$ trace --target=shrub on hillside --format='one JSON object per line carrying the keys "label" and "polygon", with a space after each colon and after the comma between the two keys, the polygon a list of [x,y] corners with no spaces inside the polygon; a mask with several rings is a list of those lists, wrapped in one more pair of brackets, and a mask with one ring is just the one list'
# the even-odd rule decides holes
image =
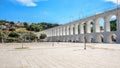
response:
{"label": "shrub on hillside", "polygon": [[40,37],[40,39],[44,39],[48,36],[45,34],[41,34]]}

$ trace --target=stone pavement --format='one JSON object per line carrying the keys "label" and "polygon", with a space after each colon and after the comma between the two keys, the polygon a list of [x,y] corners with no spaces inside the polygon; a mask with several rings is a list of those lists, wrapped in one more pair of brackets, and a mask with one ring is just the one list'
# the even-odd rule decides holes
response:
{"label": "stone pavement", "polygon": [[24,47],[30,47],[27,49],[16,49],[14,48],[21,47],[22,44],[18,43],[10,43],[8,44],[0,44],[0,68],[120,68],[120,44],[87,44],[87,50],[83,50],[83,44],[77,43],[54,43],[54,45],[53,47],[53,43],[23,43]]}

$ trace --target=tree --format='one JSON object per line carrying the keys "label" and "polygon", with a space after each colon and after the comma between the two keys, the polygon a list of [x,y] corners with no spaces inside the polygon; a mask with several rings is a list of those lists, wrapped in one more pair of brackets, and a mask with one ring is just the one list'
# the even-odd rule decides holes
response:
{"label": "tree", "polygon": [[101,27],[100,25],[100,30],[104,30],[102,25]]}
{"label": "tree", "polygon": [[9,22],[11,27],[12,27],[16,24],[12,21],[10,22]]}
{"label": "tree", "polygon": [[32,41],[36,41],[34,40],[38,39],[37,35],[33,33],[29,32],[29,33],[24,34],[22,38],[23,38],[25,42],[27,40]]}
{"label": "tree", "polygon": [[27,29],[28,30],[38,32],[42,30],[42,27],[39,25],[32,24],[28,26]]}
{"label": "tree", "polygon": [[93,32],[93,27],[91,27],[91,32]]}
{"label": "tree", "polygon": [[28,24],[29,23],[25,22],[23,23],[25,28],[29,27],[28,26]]}
{"label": "tree", "polygon": [[6,41],[7,39],[7,42],[15,42],[16,40],[16,38],[12,37],[7,37]]}
{"label": "tree", "polygon": [[4,41],[7,37],[7,35],[2,31],[0,31],[0,42],[4,42]]}
{"label": "tree", "polygon": [[6,25],[4,24],[9,22],[5,20],[4,20],[0,20],[0,25]]}
{"label": "tree", "polygon": [[9,32],[11,33],[7,36],[15,38],[19,38],[20,35],[16,32],[12,31],[14,32]]}
{"label": "tree", "polygon": [[112,20],[114,21],[110,21],[110,27],[111,31],[116,31],[117,30],[116,26],[117,28],[116,20]]}
{"label": "tree", "polygon": [[40,37],[40,39],[44,39],[48,36],[45,34],[41,34]]}
{"label": "tree", "polygon": [[36,25],[32,24],[28,26],[27,29],[27,30],[34,31],[35,26]]}
{"label": "tree", "polygon": [[40,30],[39,26],[35,26],[34,30],[35,32],[39,32]]}
{"label": "tree", "polygon": [[[32,23],[32,24],[27,26],[26,29],[28,30],[37,32],[50,28],[57,26],[59,26],[59,24],[54,24],[43,22],[36,24]],[[26,23],[25,22],[25,24],[26,24]]]}
{"label": "tree", "polygon": [[10,28],[9,31],[15,31],[15,28]]}

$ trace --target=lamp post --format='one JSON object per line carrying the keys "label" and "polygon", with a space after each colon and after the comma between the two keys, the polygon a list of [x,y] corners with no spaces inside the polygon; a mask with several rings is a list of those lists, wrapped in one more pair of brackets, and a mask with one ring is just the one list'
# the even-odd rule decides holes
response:
{"label": "lamp post", "polygon": [[84,50],[86,50],[86,31],[85,30],[86,30],[85,26],[86,28],[86,24],[85,22],[84,27]]}
{"label": "lamp post", "polygon": [[54,36],[53,31],[52,29],[52,43],[53,41],[52,46],[54,46],[54,38],[53,34]]}
{"label": "lamp post", "polygon": [[84,50],[86,50],[86,38],[84,33]]}
{"label": "lamp post", "polygon": [[22,44],[22,49],[23,47],[24,35],[20,34],[23,36],[21,36],[22,40],[21,42]]}
{"label": "lamp post", "polygon": [[29,44],[31,42],[30,31],[29,33]]}

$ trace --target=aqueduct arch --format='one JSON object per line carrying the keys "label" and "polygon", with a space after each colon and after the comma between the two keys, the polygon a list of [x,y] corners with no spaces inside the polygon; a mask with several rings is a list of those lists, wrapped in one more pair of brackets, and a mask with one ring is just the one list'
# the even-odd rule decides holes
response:
{"label": "aqueduct arch", "polygon": [[117,35],[115,34],[112,34],[108,35],[107,39],[109,43],[116,43],[116,41]]}
{"label": "aqueduct arch", "polygon": [[[58,39],[62,42],[67,41],[76,41],[76,40],[82,43],[84,42],[84,34],[85,34],[87,38],[87,42],[93,42],[104,43],[102,42],[107,43],[114,43],[116,40],[118,44],[119,42],[120,44],[120,9],[119,7],[117,12],[116,13],[116,9],[111,10],[95,15],[82,19],[74,21],[64,25],[59,26],[49,29],[39,32],[38,35],[42,33],[43,33],[47,34],[47,38],[49,38],[45,40],[50,41],[48,40],[52,41],[56,41],[56,37]],[[114,16],[116,16],[116,23],[113,24],[116,24],[116,29],[118,30],[112,31],[111,30],[111,23],[110,23],[112,16],[116,15]],[[100,28],[101,25],[103,26],[101,29],[103,30],[101,31],[100,32]],[[101,23],[101,19],[102,19],[102,23]],[[112,40],[111,38],[112,36]]]}
{"label": "aqueduct arch", "polygon": [[[110,25],[110,31],[117,31],[117,20],[116,15],[110,15],[109,18],[109,22],[111,22]],[[112,26],[113,25],[114,25],[116,26]],[[114,29],[112,28],[114,27]]]}
{"label": "aqueduct arch", "polygon": [[96,42],[99,43],[103,43],[104,41],[104,36],[101,34],[97,34],[96,38]]}
{"label": "aqueduct arch", "polygon": [[91,35],[87,35],[86,38],[86,42],[88,43],[92,43],[93,41],[93,36]]}

